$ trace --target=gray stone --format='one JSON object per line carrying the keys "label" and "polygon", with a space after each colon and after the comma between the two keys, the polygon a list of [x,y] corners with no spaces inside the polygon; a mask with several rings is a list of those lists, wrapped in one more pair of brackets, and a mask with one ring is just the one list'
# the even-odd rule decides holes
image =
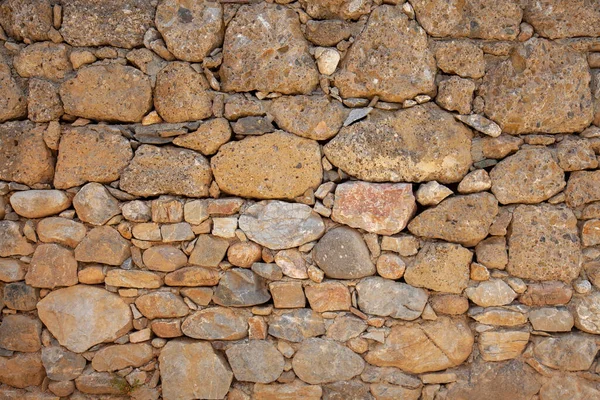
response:
{"label": "gray stone", "polygon": [[113,197],[104,186],[98,183],[88,183],[77,193],[73,199],[73,205],[78,216],[81,221],[89,223],[93,225],[103,225],[111,219],[112,217],[121,213],[118,200]]}
{"label": "gray stone", "polygon": [[313,249],[313,259],[328,277],[338,279],[354,279],[376,274],[376,266],[371,262],[370,253],[360,233],[353,229],[346,227],[340,227],[331,230],[324,235]]}
{"label": "gray stone", "polygon": [[283,356],[271,343],[261,340],[252,340],[247,343],[239,344],[233,346],[226,350],[227,358],[237,381],[268,383],[275,381],[281,374],[284,368],[284,360]]}
{"label": "gray stone", "polygon": [[182,331],[185,335],[195,339],[210,340],[238,340],[247,337],[248,333],[248,324],[247,320],[249,316],[245,310],[239,310],[223,307],[211,307],[196,312],[185,319],[182,325]]}
{"label": "gray stone", "polygon": [[423,311],[427,302],[428,296],[425,291],[400,282],[396,282],[378,277],[368,277],[363,279],[356,285],[356,289],[358,296],[358,305],[360,310],[368,314],[376,315],[385,317],[389,316],[404,320],[413,320],[418,318]]}
{"label": "gray stone", "polygon": [[248,269],[234,268],[225,272],[215,290],[213,297],[213,301],[217,304],[224,306],[235,307],[241,307],[257,305],[267,302],[271,298],[265,280]]}
{"label": "gray stone", "polygon": [[272,336],[292,342],[301,342],[306,338],[318,336],[325,334],[325,327],[323,319],[321,315],[309,309],[299,309],[273,316],[269,319],[268,332]]}
{"label": "gray stone", "polygon": [[42,350],[42,362],[45,368],[47,377],[55,381],[69,381],[75,379],[82,373],[86,365],[86,359],[81,355],[70,351],[56,345],[57,346],[44,347]]}

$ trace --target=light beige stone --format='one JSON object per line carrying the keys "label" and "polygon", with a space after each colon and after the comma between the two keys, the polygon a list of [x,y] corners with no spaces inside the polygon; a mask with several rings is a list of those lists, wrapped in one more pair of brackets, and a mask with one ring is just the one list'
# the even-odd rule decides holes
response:
{"label": "light beige stone", "polygon": [[71,200],[64,192],[57,190],[27,190],[12,194],[10,198],[10,203],[14,211],[21,216],[29,219],[40,218],[57,214],[71,206]]}

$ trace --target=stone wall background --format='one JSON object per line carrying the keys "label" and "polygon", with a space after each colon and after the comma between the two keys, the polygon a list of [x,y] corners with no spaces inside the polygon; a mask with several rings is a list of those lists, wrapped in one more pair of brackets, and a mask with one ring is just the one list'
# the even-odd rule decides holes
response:
{"label": "stone wall background", "polygon": [[600,2],[592,0],[280,0],[276,2],[161,0],[1,0],[0,11],[0,399],[300,399],[547,400],[600,398],[598,353],[600,319]]}

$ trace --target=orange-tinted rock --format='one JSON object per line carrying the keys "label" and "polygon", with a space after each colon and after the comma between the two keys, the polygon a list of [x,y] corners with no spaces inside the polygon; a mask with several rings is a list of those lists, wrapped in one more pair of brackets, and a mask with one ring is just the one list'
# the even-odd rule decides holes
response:
{"label": "orange-tinted rock", "polygon": [[342,97],[368,97],[379,96],[383,101],[401,102],[421,94],[434,95],[436,90],[435,81],[436,68],[434,56],[428,47],[426,34],[415,21],[409,20],[400,7],[385,5],[373,10],[366,26],[347,53],[334,77],[335,86],[339,88]]}
{"label": "orange-tinted rock", "polygon": [[128,288],[141,288],[148,289],[159,288],[163,282],[161,277],[153,272],[140,270],[131,270],[113,269],[107,272],[105,280],[106,285]]}
{"label": "orange-tinted rock", "polygon": [[530,306],[546,306],[567,304],[571,299],[573,292],[572,288],[563,282],[553,281],[529,284],[526,292],[519,297],[519,301],[524,304]]}
{"label": "orange-tinted rock", "polygon": [[21,41],[27,39],[34,41],[43,41],[49,39],[48,33],[52,27],[53,21],[52,6],[49,0],[43,0],[32,2],[25,0],[10,0],[4,2],[0,7],[0,24],[7,34],[17,40]]}
{"label": "orange-tinted rock", "polygon": [[274,306],[277,308],[301,308],[305,307],[306,301],[305,294],[302,286],[302,282],[298,281],[286,281],[282,282],[273,282],[269,284],[269,291],[273,299]]}
{"label": "orange-tinted rock", "polygon": [[195,312],[185,319],[182,325],[182,330],[185,335],[196,339],[209,340],[237,340],[245,338],[248,334],[248,324],[247,320],[250,314],[243,310],[237,310],[226,307],[211,307]]}
{"label": "orange-tinted rock", "polygon": [[165,284],[169,286],[213,286],[217,284],[220,278],[218,270],[212,268],[192,267],[184,267],[170,273],[165,276]]}
{"label": "orange-tinted rock", "polygon": [[254,398],[257,400],[294,400],[298,399],[311,400],[320,400],[322,395],[322,388],[318,385],[308,385],[297,379],[291,383],[281,384],[255,384],[254,389]]}
{"label": "orange-tinted rock", "polygon": [[228,142],[231,137],[231,127],[228,121],[223,118],[215,118],[202,123],[196,131],[186,134],[178,136],[173,140],[173,144],[201,152],[204,155],[212,155],[216,153],[222,145]]}
{"label": "orange-tinted rock", "polygon": [[152,347],[148,344],[143,344],[134,344],[114,345],[103,348],[95,354],[92,363],[92,367],[97,371],[114,371],[123,369],[129,367],[139,367],[145,364],[153,358],[153,354]]}
{"label": "orange-tinted rock", "polygon": [[0,382],[18,388],[24,388],[30,386],[37,386],[41,385],[46,373],[41,361],[40,353],[18,353],[12,357],[0,357]]}
{"label": "orange-tinted rock", "polygon": [[318,74],[314,60],[308,51],[308,43],[302,34],[300,22],[295,11],[273,4],[259,3],[252,5],[245,5],[240,8],[226,30],[223,48],[223,63],[220,70],[222,88],[226,91],[247,91],[258,90],[266,92],[279,92],[285,94],[306,94],[311,92],[318,84]]}
{"label": "orange-tinted rock", "polygon": [[25,78],[37,77],[55,81],[60,81],[73,69],[68,58],[69,47],[62,44],[57,44],[50,42],[42,42],[40,43],[35,43],[23,49],[14,59],[14,66],[19,75]]}
{"label": "orange-tinted rock", "polygon": [[163,272],[172,272],[186,265],[187,263],[187,256],[179,249],[173,246],[167,245],[162,245],[158,246],[154,246],[143,252],[143,259],[144,265],[151,270]]}
{"label": "orange-tinted rock", "polygon": [[[4,57],[0,55],[0,107],[0,122],[27,116],[27,98],[22,88],[13,77],[9,66],[5,61]],[[0,12],[0,18],[2,18],[1,11]]]}
{"label": "orange-tinted rock", "polygon": [[40,244],[36,249],[33,255],[29,269],[25,278],[27,284],[34,287],[55,289],[55,287],[66,286],[71,286],[78,283],[77,271],[78,265],[71,250],[66,249],[56,244]]}
{"label": "orange-tinted rock", "polygon": [[544,0],[540,1],[530,2],[525,3],[523,19],[532,25],[538,35],[552,39],[586,36],[600,36],[600,8],[596,3],[583,0]]}
{"label": "orange-tinted rock", "polygon": [[281,374],[284,368],[284,359],[281,353],[271,343],[261,340],[252,340],[252,341],[235,345],[227,349],[226,353],[235,377],[239,381],[266,383],[274,382]]}
{"label": "orange-tinted rock", "polygon": [[358,296],[358,305],[361,311],[369,314],[386,317],[390,316],[394,318],[405,320],[415,320],[421,315],[426,305],[428,297],[427,292],[422,289],[415,288],[402,282],[397,282],[379,277],[367,277],[359,282],[356,287],[356,292]]}
{"label": "orange-tinted rock", "polygon": [[10,202],[13,209],[16,213],[23,217],[32,219],[36,218],[40,218],[52,215],[57,214],[66,209],[71,205],[71,200],[64,192],[56,190],[29,190],[14,193],[10,198]]}
{"label": "orange-tinted rock", "polygon": [[13,315],[5,315],[0,326],[0,347],[7,350],[22,352],[38,352],[41,348],[41,338],[42,324],[38,319],[22,314],[17,314]]}
{"label": "orange-tinted rock", "polygon": [[312,285],[305,287],[306,296],[310,304],[310,308],[317,312],[338,311],[349,310],[351,305],[350,293],[347,286],[340,282],[330,281]]}
{"label": "orange-tinted rock", "polygon": [[574,171],[570,176],[565,191],[566,201],[569,206],[573,208],[578,207],[581,205],[600,200],[600,186],[596,183],[600,181],[600,171]]}
{"label": "orange-tinted rock", "polygon": [[227,193],[239,196],[265,199],[274,198],[292,199],[303,194],[308,189],[316,189],[322,181],[321,151],[317,142],[280,131],[255,137],[248,137],[240,141],[228,143],[220,147],[219,151],[211,160],[211,164],[215,178],[221,190]]}
{"label": "orange-tinted rock", "polygon": [[183,300],[182,298],[170,292],[164,291],[157,291],[140,296],[135,300],[135,304],[139,311],[148,319],[165,318],[174,318],[186,316],[189,312],[189,308]]}
{"label": "orange-tinted rock", "polygon": [[301,0],[300,3],[309,15],[315,19],[358,19],[360,16],[368,13],[372,4],[372,0],[359,1],[358,3],[351,0]]}
{"label": "orange-tinted rock", "polygon": [[14,255],[30,255],[34,250],[33,246],[31,245],[23,235],[20,225],[13,221],[0,221],[0,257],[6,257]]}
{"label": "orange-tinted rock", "polygon": [[103,226],[92,229],[75,249],[75,257],[77,261],[86,262],[96,262],[104,264],[119,266],[131,255],[130,248],[130,243],[126,240],[114,229],[108,226]]}

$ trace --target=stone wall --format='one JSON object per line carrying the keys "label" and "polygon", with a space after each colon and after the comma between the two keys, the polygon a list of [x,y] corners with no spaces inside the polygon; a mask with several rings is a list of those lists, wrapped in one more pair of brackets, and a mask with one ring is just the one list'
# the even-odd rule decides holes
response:
{"label": "stone wall", "polygon": [[262,2],[245,0],[0,0],[0,400],[225,399],[588,400],[600,397],[600,207],[600,2],[591,0],[281,0]]}

